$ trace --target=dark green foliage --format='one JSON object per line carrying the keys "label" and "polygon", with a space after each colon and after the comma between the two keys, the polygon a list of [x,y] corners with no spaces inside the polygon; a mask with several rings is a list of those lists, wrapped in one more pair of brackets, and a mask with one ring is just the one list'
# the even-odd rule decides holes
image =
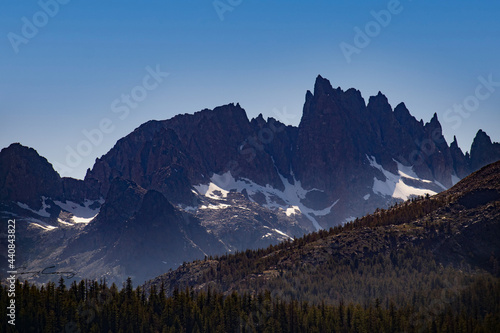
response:
{"label": "dark green foliage", "polygon": [[[376,298],[391,299],[399,306],[415,292],[423,293],[420,303],[454,285],[455,290],[468,286],[475,274],[494,273],[498,271],[498,256],[490,255],[497,245],[490,247],[486,263],[479,267],[473,266],[480,261],[466,262],[468,253],[457,253],[456,244],[464,245],[461,239],[472,221],[468,216],[462,219],[449,220],[463,213],[453,211],[443,212],[449,203],[446,197],[424,198],[420,197],[364,217],[342,226],[316,232],[297,239],[258,250],[253,250],[215,257],[187,264],[150,282],[146,286],[163,284],[169,296],[176,286],[181,288],[192,287],[198,290],[210,287],[225,294],[234,291],[252,294],[260,290],[271,290],[273,295],[287,301],[298,299],[316,304],[323,302],[337,306],[340,300],[363,304]],[[487,217],[482,223],[486,234],[494,230],[485,226],[489,223],[499,229],[495,219]],[[478,238],[479,232],[475,231],[474,237]],[[492,244],[482,243],[486,248]]]}
{"label": "dark green foliage", "polygon": [[[148,299],[141,288],[131,289],[129,283],[119,292],[115,285],[108,287],[104,282],[86,281],[71,284],[67,289],[61,279],[57,287],[50,283],[40,288],[26,283],[17,283],[16,301],[19,305],[15,329],[2,320],[1,332],[208,332],[500,332],[500,279],[482,276],[476,278],[470,286],[452,295],[443,295],[428,305],[415,305],[423,295],[415,295],[404,300],[402,305],[397,306],[390,300],[383,302],[378,299],[362,304],[340,302],[336,307],[322,303],[314,305],[307,302],[287,301],[272,296],[270,292],[261,292],[254,295],[232,293],[225,296],[212,290],[196,292],[190,289],[181,290],[175,289],[172,296],[167,298],[160,292],[151,289]],[[8,300],[5,286],[0,286],[0,307],[5,308]]]}

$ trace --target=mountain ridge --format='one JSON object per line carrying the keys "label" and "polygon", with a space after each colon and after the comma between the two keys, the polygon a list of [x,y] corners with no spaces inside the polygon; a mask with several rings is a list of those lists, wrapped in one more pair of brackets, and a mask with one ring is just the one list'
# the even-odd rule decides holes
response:
{"label": "mountain ridge", "polygon": [[[313,233],[294,240],[256,251],[247,251],[234,254],[207,258],[183,265],[176,270],[166,273],[147,282],[143,287],[148,290],[154,285],[157,289],[162,288],[170,296],[175,289],[191,288],[195,290],[216,290],[227,295],[233,292],[252,294],[256,290],[268,290],[274,296],[287,300],[297,299],[338,304],[343,301],[362,303],[375,298],[382,300],[404,293],[410,296],[416,286],[403,287],[414,275],[428,280],[432,274],[450,274],[455,283],[463,283],[472,276],[484,274],[500,275],[498,263],[500,248],[497,241],[500,236],[500,161],[485,167],[467,177],[450,189],[432,197],[413,200],[367,216],[343,226]],[[355,291],[344,286],[352,283],[347,280],[364,280],[368,274],[367,286],[359,285]],[[377,262],[384,263],[378,270],[363,272],[362,268],[377,266]],[[406,260],[413,261],[406,272],[399,265]],[[393,280],[395,293],[388,285],[386,278]],[[393,270],[398,271],[398,277],[394,275]],[[333,296],[329,288],[335,288]],[[317,285],[312,281],[319,281]]]}
{"label": "mountain ridge", "polygon": [[[15,143],[0,151],[0,213],[7,218],[15,216],[24,223],[21,228],[27,238],[20,240],[26,247],[25,259],[29,263],[43,264],[41,253],[56,252],[53,260],[67,268],[81,261],[77,254],[84,247],[75,241],[90,231],[103,234],[117,217],[103,215],[114,201],[109,192],[114,181],[140,190],[140,200],[127,207],[126,200],[118,204],[117,216],[131,208],[137,209],[121,217],[125,221],[134,220],[144,195],[174,207],[176,214],[164,214],[159,206],[151,204],[167,225],[174,219],[181,229],[170,225],[198,256],[217,254],[259,248],[314,231],[339,225],[413,197],[437,193],[449,188],[459,180],[487,162],[500,159],[500,144],[491,142],[487,134],[479,130],[471,147],[471,154],[464,154],[455,139],[449,146],[442,134],[442,129],[436,114],[426,123],[413,117],[404,104],[400,103],[393,109],[384,95],[380,92],[366,103],[358,90],[334,88],[327,79],[317,76],[313,91],[306,91],[303,115],[299,126],[288,126],[273,118],[256,117],[250,120],[239,104],[230,104],[189,114],[178,115],[168,120],[146,122],[118,141],[108,153],[98,158],[83,180],[61,177],[47,160],[30,148]],[[105,258],[102,241],[95,249],[102,263],[99,270],[105,276],[122,262],[126,275],[127,265],[118,252]],[[199,245],[187,233],[191,220],[200,227],[194,235],[211,234],[212,244]],[[115,232],[113,240],[120,247],[123,239]],[[93,265],[87,260],[82,270],[88,272]],[[176,268],[173,263],[165,268]]]}

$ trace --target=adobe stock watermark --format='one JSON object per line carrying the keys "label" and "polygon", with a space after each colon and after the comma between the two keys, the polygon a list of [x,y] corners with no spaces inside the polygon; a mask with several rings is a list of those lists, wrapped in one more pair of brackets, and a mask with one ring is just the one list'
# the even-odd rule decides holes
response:
{"label": "adobe stock watermark", "polygon": [[415,139],[414,142],[416,144],[417,148],[410,153],[408,160],[402,156],[399,157],[399,161],[403,164],[409,166],[417,166],[421,165],[427,161],[429,157],[439,150],[436,144],[441,144],[445,142],[441,129],[437,128],[432,131],[430,138],[424,139],[423,140]]}
{"label": "adobe stock watermark", "polygon": [[242,4],[243,0],[214,0],[212,4],[220,20],[220,21],[224,21],[224,16],[226,12],[232,12],[234,9]]}
{"label": "adobe stock watermark", "polygon": [[[85,129],[81,131],[85,139],[80,140],[74,148],[69,145],[65,146],[66,152],[65,163],[54,162],[54,166],[58,172],[70,173],[82,163],[83,159],[91,154],[94,148],[100,145],[103,141],[105,135],[113,132],[116,127],[112,119],[105,117],[101,119],[96,127],[89,130]],[[156,65],[155,69],[149,66],[145,67],[146,74],[143,78],[141,84],[134,86],[129,93],[124,93],[118,98],[112,101],[110,107],[112,113],[117,115],[118,119],[125,120],[129,115],[132,109],[136,109],[147,97],[150,92],[158,88],[165,78],[169,76],[169,73],[160,71],[160,65]]]}
{"label": "adobe stock watermark", "polygon": [[481,102],[487,100],[496,90],[500,85],[500,81],[493,81],[493,74],[489,74],[487,78],[483,76],[478,77],[479,84],[475,87],[474,93],[464,98],[461,104],[454,104],[452,108],[447,109],[444,113],[444,120],[448,123],[453,123],[452,128],[456,130],[460,127],[464,119],[469,118],[471,114],[479,109]]}
{"label": "adobe stock watermark", "polygon": [[352,62],[352,56],[355,54],[360,54],[362,49],[366,48],[375,37],[379,36],[383,28],[385,28],[391,23],[393,16],[400,14],[404,9],[399,0],[391,0],[387,3],[387,7],[377,12],[373,10],[370,13],[374,19],[366,23],[363,29],[357,26],[353,27],[355,33],[352,44],[345,42],[341,42],[339,46],[348,64]]}
{"label": "adobe stock watermark", "polygon": [[290,113],[288,113],[286,105],[285,108],[284,106],[281,112],[278,108],[273,108],[272,112],[276,115],[276,119],[281,122],[287,125],[291,124],[291,121],[296,118],[296,114]]}
{"label": "adobe stock watermark", "polygon": [[7,266],[9,270],[6,272],[11,275],[6,279],[8,287],[7,294],[9,300],[7,308],[6,316],[8,317],[7,321],[9,325],[15,326],[16,314],[16,275],[17,273],[15,261],[16,261],[16,219],[8,219],[8,244],[7,248],[8,266]]}
{"label": "adobe stock watermark", "polygon": [[19,46],[22,44],[26,45],[31,40],[37,36],[39,32],[39,30],[47,25],[51,18],[55,17],[59,13],[61,6],[67,4],[72,0],[41,0],[37,2],[40,9],[31,16],[31,19],[25,16],[21,17],[22,25],[19,34],[12,32],[7,33],[7,37],[15,53],[19,53]]}

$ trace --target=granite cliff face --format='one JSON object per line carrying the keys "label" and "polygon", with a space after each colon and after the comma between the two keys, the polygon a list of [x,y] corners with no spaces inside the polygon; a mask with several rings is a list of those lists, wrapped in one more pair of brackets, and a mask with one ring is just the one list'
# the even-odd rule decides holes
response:
{"label": "granite cliff face", "polygon": [[259,126],[268,126],[262,117],[249,121],[244,110],[238,105],[230,104],[210,110],[204,110],[191,115],[180,115],[166,121],[151,121],[141,126],[129,135],[118,142],[109,153],[97,160],[92,170],[89,170],[85,178],[85,182],[97,181],[101,194],[106,193],[113,178],[118,177],[129,179],[146,188],[155,189],[165,194],[171,202],[190,204],[194,198],[191,192],[191,186],[205,181],[214,173],[219,174],[229,171],[250,179],[261,185],[271,184],[278,187],[283,186],[277,172],[273,168],[272,154],[265,150],[257,135]]}
{"label": "granite cliff face", "polygon": [[479,130],[476,135],[471,147],[469,159],[469,165],[470,171],[475,171],[488,164],[498,161],[500,158],[500,143],[492,143],[491,139],[483,130]]}
{"label": "granite cliff face", "polygon": [[19,144],[12,144],[9,148],[3,149],[0,153],[0,200],[20,202],[27,204],[31,207],[37,209],[41,208],[42,204],[42,196],[57,198],[63,197],[62,181],[58,173],[54,171],[51,164],[44,158],[40,156],[34,149],[25,147]]}
{"label": "granite cliff face", "polygon": [[[179,115],[169,120],[149,122],[141,126],[128,136],[120,140],[110,152],[97,160],[94,168],[87,173],[85,182],[98,184],[100,193],[104,196],[113,178],[120,177],[132,180],[142,187],[159,191],[175,204],[195,207],[199,205],[199,194],[191,191],[193,186],[213,183],[226,191],[233,190],[246,194],[250,200],[265,206],[287,208],[295,206],[317,227],[328,227],[370,212],[395,200],[406,199],[412,195],[433,194],[448,188],[477,168],[500,158],[497,148],[481,130],[478,134],[469,155],[464,155],[455,140],[448,146],[436,113],[428,123],[415,119],[402,102],[393,109],[382,93],[369,98],[367,105],[358,90],[352,89],[345,91],[339,88],[334,89],[328,80],[318,76],[313,92],[307,92],[302,119],[298,127],[286,126],[272,118],[265,120],[261,115],[249,121],[242,107],[233,104],[198,112],[192,115]],[[282,196],[261,188],[267,186],[287,195]],[[294,198],[290,198],[290,191],[294,192]],[[214,174],[219,183],[213,182]]]}
{"label": "granite cliff face", "polygon": [[115,178],[112,182],[104,203],[95,219],[77,236],[71,239],[61,252],[50,259],[59,263],[60,269],[71,269],[74,262],[79,262],[79,275],[84,276],[104,277],[111,281],[121,281],[131,276],[140,281],[151,275],[181,264],[185,261],[191,261],[212,253],[223,253],[227,251],[226,246],[204,228],[197,218],[183,213],[170,204],[162,194],[154,190],[146,190],[131,181]]}
{"label": "granite cliff face", "polygon": [[[492,143],[488,135],[479,129],[469,153],[464,155],[456,140],[448,146],[436,113],[427,124],[413,117],[402,102],[393,109],[382,92],[365,101],[358,90],[334,88],[327,79],[317,76],[313,91],[306,93],[302,118],[298,127],[287,126],[272,118],[265,119],[262,115],[250,120],[239,104],[231,104],[190,114],[179,115],[167,120],[147,122],[122,139],[87,172],[84,180],[61,178],[46,159],[30,148],[15,143],[0,152],[0,202],[2,214],[25,221],[26,260],[33,265],[47,264],[37,250],[44,245],[52,260],[65,267],[79,264],[83,273],[99,272],[98,276],[123,276],[127,274],[145,277],[159,268],[175,268],[181,261],[218,253],[262,247],[321,228],[328,228],[372,212],[377,208],[416,196],[441,192],[480,167],[500,159],[500,143]],[[148,270],[143,275],[137,253],[148,253]],[[164,266],[152,263],[165,262]]]}

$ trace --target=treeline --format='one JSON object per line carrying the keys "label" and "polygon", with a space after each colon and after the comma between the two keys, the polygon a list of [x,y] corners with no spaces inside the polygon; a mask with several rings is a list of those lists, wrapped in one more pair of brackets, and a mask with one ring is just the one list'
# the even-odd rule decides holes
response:
{"label": "treeline", "polygon": [[[441,300],[425,307],[416,307],[411,301],[402,306],[397,306],[390,300],[381,301],[377,299],[364,304],[344,303],[334,306],[323,303],[312,305],[306,302],[288,301],[275,297],[268,291],[258,293],[254,295],[233,293],[226,295],[211,290],[196,292],[190,289],[180,290],[176,289],[171,297],[166,297],[164,291],[154,287],[147,293],[140,287],[133,289],[130,278],[120,291],[115,285],[108,286],[105,282],[88,281],[74,282],[67,288],[63,279],[57,284],[49,283],[40,288],[27,282],[16,282],[16,299],[17,309],[16,326],[12,326],[2,319],[2,332],[201,332],[490,332],[500,332],[500,279],[482,277],[453,297],[448,299],[445,294]],[[0,308],[5,309],[8,303],[7,288],[0,285]]]}
{"label": "treeline", "polygon": [[340,234],[342,232],[365,228],[370,228],[408,223],[425,216],[449,203],[449,198],[441,197],[432,197],[428,196],[418,196],[401,203],[396,203],[392,206],[386,209],[378,209],[372,214],[359,218],[340,226],[333,227],[328,230],[324,229],[314,232],[305,235],[292,241],[288,240],[275,245],[272,245],[265,249],[251,250],[220,256],[210,256],[206,258],[212,261],[212,259],[224,261],[231,260],[239,260],[238,257],[259,258],[280,250],[284,250],[298,248],[306,244]]}
{"label": "treeline", "polygon": [[[439,293],[443,287],[452,284],[466,285],[471,282],[472,270],[467,264],[455,269],[442,267],[435,259],[427,241],[436,230],[442,229],[439,221],[429,222],[426,228],[418,229],[418,236],[422,236],[422,242],[408,242],[409,235],[415,236],[401,225],[428,214],[447,204],[444,199],[419,197],[402,204],[397,204],[386,210],[379,210],[374,214],[356,220],[345,225],[312,233],[291,241],[285,241],[266,249],[250,250],[226,255],[211,257],[181,266],[177,271],[171,272],[154,280],[156,284],[164,283],[169,295],[175,286],[183,288],[187,286],[211,286],[218,291],[225,292],[234,290],[251,293],[256,290],[269,289],[274,295],[286,300],[300,299],[317,304],[323,300],[330,304],[335,305],[343,298],[351,302],[363,302],[368,299],[392,297],[398,305],[404,304],[414,291],[424,291],[428,293]],[[390,225],[401,226],[393,231],[389,231],[383,228]],[[450,235],[445,228],[439,238],[443,239]],[[442,240],[432,239],[431,243],[438,243]],[[331,239],[338,235],[337,244]]]}
{"label": "treeline", "polygon": [[[315,304],[325,303],[336,305],[343,300],[350,302],[364,304],[368,299],[391,299],[398,307],[410,303],[415,306],[422,307],[437,298],[443,293],[456,294],[472,283],[480,276],[493,276],[488,273],[476,270],[465,264],[461,267],[443,266],[435,262],[431,252],[424,245],[414,246],[409,244],[403,247],[395,247],[389,251],[376,253],[380,249],[373,249],[375,253],[361,256],[339,258],[325,253],[307,253],[306,255],[314,256],[311,262],[297,260],[293,257],[287,260],[277,256],[269,256],[254,260],[249,256],[234,256],[218,262],[212,267],[195,274],[197,280],[191,279],[186,283],[168,279],[163,281],[168,294],[176,287],[175,282],[183,288],[192,285],[205,289],[209,287],[225,293],[234,290],[251,294],[259,290],[270,290],[273,296],[286,300],[303,300]],[[161,285],[161,281],[156,285]]]}

